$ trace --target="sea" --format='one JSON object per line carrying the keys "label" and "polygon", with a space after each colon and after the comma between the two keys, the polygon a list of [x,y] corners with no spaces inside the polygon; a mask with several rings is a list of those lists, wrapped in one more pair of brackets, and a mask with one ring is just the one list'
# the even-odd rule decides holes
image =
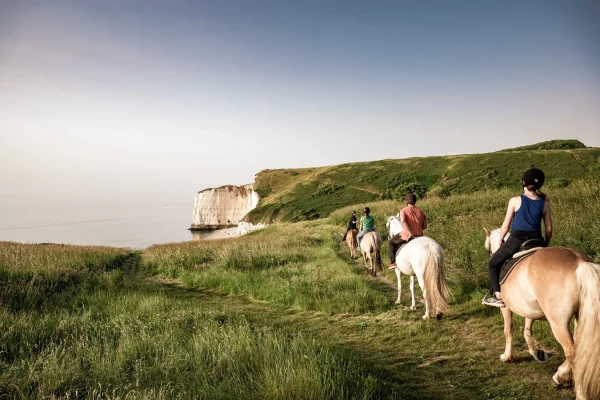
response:
{"label": "sea", "polygon": [[0,241],[13,241],[25,243],[56,243],[80,245],[94,245],[124,247],[135,249],[143,249],[151,245],[196,240],[203,240],[210,232],[188,231],[192,221],[193,204],[186,202],[179,203],[157,204],[114,205],[110,206],[102,205],[80,207],[74,206],[65,207],[58,205],[52,206],[44,205],[8,210],[4,209],[0,219]]}

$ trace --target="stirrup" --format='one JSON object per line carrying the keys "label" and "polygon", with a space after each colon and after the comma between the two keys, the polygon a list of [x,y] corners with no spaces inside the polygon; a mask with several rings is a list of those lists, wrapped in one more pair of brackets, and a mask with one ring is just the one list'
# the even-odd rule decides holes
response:
{"label": "stirrup", "polygon": [[493,295],[488,298],[488,294],[486,294],[482,300],[482,304],[484,305],[501,308],[501,307],[505,307],[505,304],[503,300],[497,298]]}

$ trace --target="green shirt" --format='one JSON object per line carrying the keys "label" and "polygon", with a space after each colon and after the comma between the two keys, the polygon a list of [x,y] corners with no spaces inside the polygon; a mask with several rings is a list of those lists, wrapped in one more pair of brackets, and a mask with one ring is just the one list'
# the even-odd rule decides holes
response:
{"label": "green shirt", "polygon": [[363,216],[360,220],[361,224],[362,224],[363,230],[373,230],[374,228],[374,224],[375,220],[374,217],[369,215],[368,217]]}

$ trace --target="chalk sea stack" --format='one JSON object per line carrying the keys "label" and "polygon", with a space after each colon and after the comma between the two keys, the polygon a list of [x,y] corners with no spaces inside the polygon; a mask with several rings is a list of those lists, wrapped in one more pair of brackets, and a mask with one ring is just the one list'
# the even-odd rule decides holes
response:
{"label": "chalk sea stack", "polygon": [[239,222],[243,221],[246,214],[257,206],[259,198],[254,190],[252,184],[239,186],[229,185],[222,186],[218,188],[209,188],[198,192],[195,198],[192,224],[189,230],[210,230],[237,226]]}

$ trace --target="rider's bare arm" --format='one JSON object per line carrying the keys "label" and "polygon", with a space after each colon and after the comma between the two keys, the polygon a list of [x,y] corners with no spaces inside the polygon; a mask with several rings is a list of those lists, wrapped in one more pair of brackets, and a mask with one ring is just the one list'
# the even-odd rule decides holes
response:
{"label": "rider's bare arm", "polygon": [[551,207],[550,203],[546,200],[544,207],[544,214],[543,219],[544,217],[545,233],[545,241],[548,246],[552,237],[552,222]]}
{"label": "rider's bare arm", "polygon": [[504,238],[508,232],[510,228],[515,211],[518,206],[520,206],[519,202],[522,200],[518,196],[510,199],[508,205],[506,214],[505,219],[502,225],[498,241],[498,245],[501,246],[503,242]]}
{"label": "rider's bare arm", "polygon": [[401,212],[400,215],[400,221],[403,228],[403,229],[409,233],[409,236],[413,236],[413,234],[410,229],[408,225],[405,220],[404,213]]}
{"label": "rider's bare arm", "polygon": [[422,228],[423,230],[427,229],[427,218],[425,214],[423,225]]}

